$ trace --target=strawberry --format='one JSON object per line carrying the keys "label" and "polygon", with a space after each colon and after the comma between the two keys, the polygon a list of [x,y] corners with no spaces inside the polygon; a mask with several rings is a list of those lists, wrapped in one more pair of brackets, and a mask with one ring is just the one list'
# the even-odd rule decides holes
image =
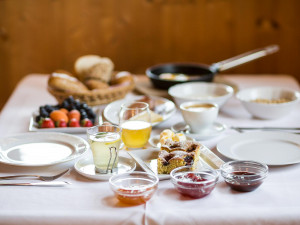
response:
{"label": "strawberry", "polygon": [[92,127],[93,125],[92,121],[90,119],[86,118],[82,120],[81,121],[81,126],[84,127]]}
{"label": "strawberry", "polygon": [[40,122],[41,125],[39,126],[42,128],[54,128],[55,126],[53,121],[49,118],[45,118],[41,121]]}
{"label": "strawberry", "polygon": [[55,124],[56,127],[67,127],[67,122],[64,120],[58,120],[60,121],[56,121]]}
{"label": "strawberry", "polygon": [[79,121],[75,118],[72,118],[69,122],[69,127],[80,127]]}

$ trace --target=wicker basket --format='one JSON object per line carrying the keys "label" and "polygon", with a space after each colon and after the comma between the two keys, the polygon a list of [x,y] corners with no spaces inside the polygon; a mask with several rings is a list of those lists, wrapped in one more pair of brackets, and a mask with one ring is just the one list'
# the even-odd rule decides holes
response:
{"label": "wicker basket", "polygon": [[94,106],[104,104],[106,104],[125,97],[127,93],[133,90],[135,86],[134,82],[133,82],[129,84],[131,85],[122,85],[111,87],[104,89],[100,89],[84,92],[79,92],[81,93],[76,92],[74,93],[70,92],[66,92],[55,90],[52,88],[48,86],[48,90],[50,94],[51,94],[56,98],[59,103],[61,103],[68,97],[73,95],[74,99],[78,99],[82,102],[86,103],[90,106]]}

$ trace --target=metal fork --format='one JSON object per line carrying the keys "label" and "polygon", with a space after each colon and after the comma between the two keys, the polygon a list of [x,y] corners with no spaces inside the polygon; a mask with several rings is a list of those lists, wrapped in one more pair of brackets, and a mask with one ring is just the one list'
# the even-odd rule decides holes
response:
{"label": "metal fork", "polygon": [[33,175],[21,175],[7,176],[3,176],[1,177],[0,175],[0,180],[2,179],[6,180],[8,179],[25,178],[36,178],[43,181],[52,181],[60,177],[66,173],[70,171],[70,169],[68,169],[56,175],[50,176]]}

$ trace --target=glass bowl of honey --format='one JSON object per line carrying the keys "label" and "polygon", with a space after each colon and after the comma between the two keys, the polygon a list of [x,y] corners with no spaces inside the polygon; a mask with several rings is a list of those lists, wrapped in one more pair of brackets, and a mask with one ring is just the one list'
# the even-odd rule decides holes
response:
{"label": "glass bowl of honey", "polygon": [[159,180],[157,176],[149,173],[136,171],[137,172],[118,174],[113,176],[109,179],[109,183],[111,188],[115,195],[118,200],[124,203],[134,205],[143,204],[150,200],[154,194],[157,189]]}
{"label": "glass bowl of honey", "polygon": [[231,161],[224,164],[220,167],[221,174],[227,184],[234,190],[244,192],[248,192],[253,191],[259,187],[267,176],[268,172],[268,166],[262,163],[254,161],[249,161],[239,160],[237,161]]}

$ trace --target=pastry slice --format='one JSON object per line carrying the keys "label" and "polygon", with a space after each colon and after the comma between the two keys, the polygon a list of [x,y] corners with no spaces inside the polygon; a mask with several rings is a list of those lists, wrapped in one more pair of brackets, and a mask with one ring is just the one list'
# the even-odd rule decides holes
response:
{"label": "pastry slice", "polygon": [[200,152],[201,144],[199,143],[198,142],[185,140],[186,141],[180,141],[166,140],[165,144],[161,146],[161,150],[164,150],[168,152],[178,151],[193,152],[198,152],[195,154],[198,154],[199,156]]}
{"label": "pastry slice", "polygon": [[185,166],[191,166],[193,171],[195,169],[199,160],[199,154],[196,154],[196,152],[176,151],[168,152],[164,150],[161,150],[158,157],[157,162],[157,170],[158,174],[170,174],[170,172],[174,169],[178,167]]}

